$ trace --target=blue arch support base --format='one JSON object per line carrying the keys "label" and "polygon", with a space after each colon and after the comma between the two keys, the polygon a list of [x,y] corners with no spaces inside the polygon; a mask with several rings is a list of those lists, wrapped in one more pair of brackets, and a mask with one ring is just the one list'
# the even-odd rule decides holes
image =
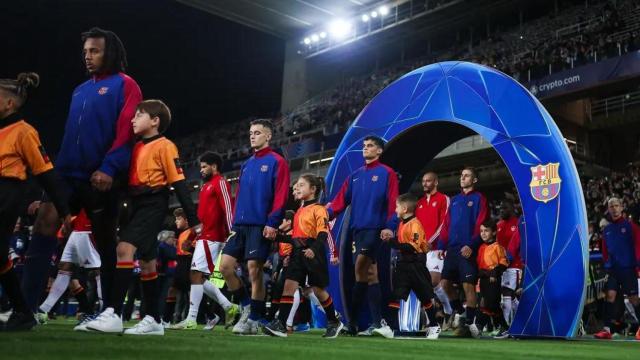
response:
{"label": "blue arch support base", "polygon": [[[407,191],[421,169],[449,144],[473,133],[481,135],[492,145],[507,167],[519,192],[526,224],[526,242],[523,246],[523,256],[526,263],[523,291],[518,310],[509,331],[516,337],[574,337],[579,324],[585,297],[588,260],[586,210],[578,174],[570,153],[557,126],[542,105],[523,87],[511,78],[491,68],[466,62],[442,62],[415,70],[399,78],[376,96],[359,115],[340,145],[327,175],[329,199],[336,195],[344,181],[351,172],[363,165],[362,141],[365,136],[375,133],[389,142],[382,160],[400,173],[400,191]],[[341,249],[341,267],[331,269],[331,288],[337,307],[348,317],[348,311],[344,305],[350,297],[352,266],[350,259],[351,245],[348,241],[348,215],[337,218],[332,231]],[[380,264],[381,282],[388,284],[388,259]]]}

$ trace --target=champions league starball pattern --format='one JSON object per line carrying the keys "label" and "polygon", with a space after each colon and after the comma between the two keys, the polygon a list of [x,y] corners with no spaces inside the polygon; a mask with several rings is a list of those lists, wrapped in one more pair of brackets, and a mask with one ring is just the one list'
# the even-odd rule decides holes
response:
{"label": "champions league starball pattern", "polygon": [[[580,319],[585,297],[588,260],[586,209],[577,170],[562,135],[550,115],[528,90],[511,78],[492,68],[465,62],[444,62],[423,67],[406,74],[381,91],[362,111],[346,134],[338,149],[327,175],[328,198],[335,196],[348,175],[363,165],[362,139],[371,134],[379,136],[389,142],[382,161],[400,172],[402,192],[407,191],[410,181],[420,175],[419,170],[448,144],[437,143],[448,128],[463,127],[482,136],[495,150],[508,168],[520,195],[526,226],[521,253],[526,263],[522,298],[509,332],[516,337],[571,337],[575,335]],[[341,261],[341,269],[332,269],[332,293],[342,295],[336,305],[344,313],[349,285],[350,261]],[[332,231],[342,250],[343,258],[351,255],[350,248],[345,249],[349,214],[339,216]],[[403,172],[407,167],[395,166],[406,161],[420,162],[422,167]],[[412,153],[394,154],[393,148],[409,147]],[[482,191],[482,180],[477,187]],[[411,138],[413,144],[405,144]],[[381,273],[381,284],[385,281]]]}

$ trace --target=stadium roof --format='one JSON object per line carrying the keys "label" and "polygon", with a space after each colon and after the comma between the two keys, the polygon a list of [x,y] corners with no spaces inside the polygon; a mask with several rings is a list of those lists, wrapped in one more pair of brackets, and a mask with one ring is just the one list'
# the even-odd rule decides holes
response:
{"label": "stadium roof", "polygon": [[386,3],[390,1],[372,0],[177,0],[178,2],[257,29],[286,39],[299,35],[304,32],[308,31],[334,17],[346,17],[370,8],[379,3]]}

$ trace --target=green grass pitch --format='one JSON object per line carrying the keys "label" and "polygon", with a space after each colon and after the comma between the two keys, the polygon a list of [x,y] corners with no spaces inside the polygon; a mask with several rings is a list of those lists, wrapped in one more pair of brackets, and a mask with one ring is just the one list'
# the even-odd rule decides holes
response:
{"label": "green grass pitch", "polygon": [[633,341],[557,340],[503,340],[481,339],[456,339],[444,334],[436,341],[417,339],[402,340],[398,339],[340,337],[332,340],[323,339],[319,330],[292,335],[285,339],[263,336],[236,336],[218,326],[212,333],[201,330],[183,331],[167,330],[164,336],[148,336],[142,337],[72,332],[73,322],[69,320],[55,320],[30,332],[14,333],[0,333],[0,353],[3,359],[169,359],[175,360],[260,359],[329,359],[333,360],[374,359],[492,359],[508,360],[521,359],[569,359],[573,360],[592,359],[640,359],[640,342]]}

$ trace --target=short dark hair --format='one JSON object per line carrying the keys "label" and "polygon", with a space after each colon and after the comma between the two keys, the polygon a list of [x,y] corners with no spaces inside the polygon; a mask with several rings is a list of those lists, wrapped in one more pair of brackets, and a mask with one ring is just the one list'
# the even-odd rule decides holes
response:
{"label": "short dark hair", "polygon": [[257,125],[261,125],[266,128],[268,128],[273,134],[274,130],[274,126],[271,120],[267,119],[257,119],[250,122],[250,126]]}
{"label": "short dark hair", "polygon": [[222,171],[223,161],[222,157],[218,154],[211,151],[207,151],[199,157],[199,161],[202,162],[206,163],[209,165],[216,165],[218,171]]}
{"label": "short dark hair", "polygon": [[187,219],[186,218],[186,214],[183,208],[176,208],[173,212],[173,216],[177,218],[180,217]]}
{"label": "short dark hair", "polygon": [[164,133],[170,125],[171,121],[171,114],[170,110],[166,104],[160,100],[152,99],[143,101],[137,105],[137,110],[149,114],[150,117],[159,117],[159,125],[158,129],[159,133]]}
{"label": "short dark hair", "polygon": [[382,138],[375,135],[369,135],[363,139],[363,143],[365,141],[371,141],[378,147],[384,151],[385,147],[385,142]]}
{"label": "short dark hair", "polygon": [[479,179],[478,173],[475,167],[471,166],[465,166],[461,171],[467,170],[471,171],[474,177],[474,178]]}
{"label": "short dark hair", "polygon": [[494,232],[498,231],[497,230],[497,224],[495,220],[491,218],[487,218],[480,224],[483,226],[490,229]]}
{"label": "short dark hair", "polygon": [[411,213],[415,212],[417,205],[418,198],[413,194],[409,193],[405,193],[398,196],[396,201],[400,204],[401,204],[407,207],[407,211]]}

